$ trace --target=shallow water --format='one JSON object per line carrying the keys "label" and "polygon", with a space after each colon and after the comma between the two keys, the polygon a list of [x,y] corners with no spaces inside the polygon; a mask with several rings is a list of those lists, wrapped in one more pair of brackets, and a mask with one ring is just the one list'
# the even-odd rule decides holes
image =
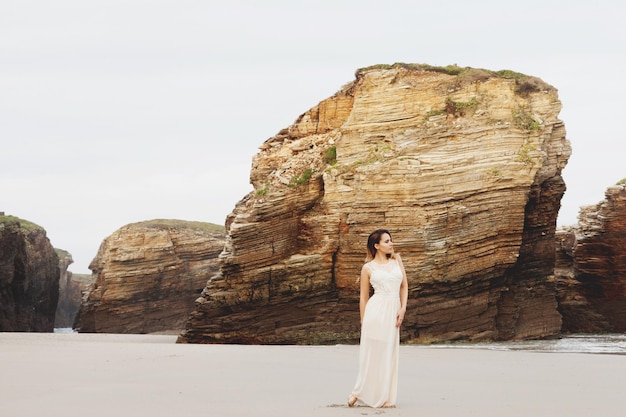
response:
{"label": "shallow water", "polygon": [[480,348],[494,350],[521,350],[547,352],[591,353],[622,354],[626,354],[626,334],[574,334],[551,340],[535,340],[510,342],[468,343],[461,343],[439,344],[432,346],[451,348]]}
{"label": "shallow water", "polygon": [[56,333],[64,333],[62,334],[69,333],[75,333],[75,330],[71,328],[54,328],[53,332]]}
{"label": "shallow water", "polygon": [[[535,340],[510,342],[466,343],[447,343],[428,345],[428,347],[451,348],[477,348],[493,350],[519,350],[549,352],[592,353],[621,354],[626,355],[626,334],[573,334],[558,339],[546,340]],[[53,333],[76,333],[72,328],[55,328]]]}

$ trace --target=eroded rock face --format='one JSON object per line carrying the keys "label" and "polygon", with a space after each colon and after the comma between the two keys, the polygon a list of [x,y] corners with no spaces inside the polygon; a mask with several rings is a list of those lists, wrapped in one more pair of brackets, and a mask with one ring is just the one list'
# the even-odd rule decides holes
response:
{"label": "eroded rock face", "polygon": [[81,305],[83,293],[88,290],[89,285],[93,283],[94,278],[92,275],[78,274],[74,274],[67,269],[73,262],[72,256],[66,251],[56,249],[59,260],[60,277],[59,286],[59,298],[56,311],[54,328],[71,328],[74,324],[75,319]]}
{"label": "eroded rock face", "polygon": [[67,269],[73,262],[72,255],[67,252],[56,248],[55,250],[59,259],[59,269],[60,273],[59,286],[59,293],[54,326],[56,328],[64,328],[71,327],[73,323],[73,319],[80,305],[81,296],[79,291],[77,299],[72,287],[72,272]]}
{"label": "eroded rock face", "polygon": [[559,303],[563,318],[563,330],[570,333],[587,332],[626,332],[626,185],[617,185],[608,188],[605,194],[605,200],[596,205],[581,208],[578,223],[575,227],[560,230],[557,236],[557,265],[562,265],[556,272],[559,282]]}
{"label": "eroded rock face", "polygon": [[2,215],[0,217],[0,331],[39,332],[52,332],[54,328],[54,321],[59,289],[59,263],[57,255],[48,238],[44,229],[30,222],[11,216]]}
{"label": "eroded rock face", "polygon": [[403,341],[421,343],[459,339],[513,339],[536,338],[557,334],[562,326],[554,291],[554,238],[556,218],[565,187],[560,174],[571,152],[559,114],[561,106],[555,89],[537,79],[487,71],[453,67],[434,69],[416,64],[358,70],[355,81],[299,117],[294,124],[265,142],[254,159],[250,177],[255,191],[241,200],[227,220],[227,244],[221,258],[221,273],[209,280],[179,342],[279,343],[353,343],[359,338],[358,277],[364,259],[367,234],[382,226],[392,231],[396,249],[404,258],[410,289],[408,309],[402,334]]}
{"label": "eroded rock face", "polygon": [[224,245],[224,232],[222,227],[206,223],[169,220],[156,220],[124,226],[103,241],[96,257],[89,266],[95,278],[95,282],[86,294],[76,319],[75,328],[81,332],[122,333],[143,333],[180,331],[194,306],[194,302],[206,284],[207,280],[218,271],[218,256]]}

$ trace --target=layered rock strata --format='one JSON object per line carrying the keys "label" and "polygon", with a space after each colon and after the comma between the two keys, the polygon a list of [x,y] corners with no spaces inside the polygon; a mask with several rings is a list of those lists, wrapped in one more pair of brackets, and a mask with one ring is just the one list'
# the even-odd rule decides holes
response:
{"label": "layered rock strata", "polygon": [[254,159],[250,176],[254,191],[241,200],[227,219],[227,243],[221,256],[220,273],[208,282],[178,342],[207,343],[352,343],[359,340],[358,276],[364,259],[367,234],[381,226],[392,231],[397,251],[403,256],[409,280],[410,298],[401,338],[406,342],[424,343],[456,339],[481,340],[540,338],[559,333],[561,325],[554,289],[554,232],[561,198],[565,188],[561,173],[571,153],[562,121],[557,118],[561,107],[556,90],[538,79],[507,71],[498,72],[456,67],[435,68],[423,65],[396,64],[358,70],[355,80],[299,117],[294,124],[264,142]]}
{"label": "layered rock strata", "polygon": [[48,238],[44,229],[28,221],[11,216],[0,215],[0,331],[39,332],[52,332],[54,328],[54,321],[59,289],[59,263],[57,255]]}
{"label": "layered rock strata", "polygon": [[604,200],[596,205],[580,208],[579,221],[576,226],[561,230],[557,234],[557,266],[556,273],[558,280],[559,307],[563,317],[563,331],[571,333],[588,332],[592,333],[613,332],[626,333],[626,185],[622,184],[607,188]]}
{"label": "layered rock strata", "polygon": [[218,255],[223,249],[225,240],[223,227],[207,223],[170,220],[154,220],[124,226],[103,241],[96,256],[90,265],[95,281],[85,295],[74,326],[79,332],[128,333],[180,332],[194,307],[194,301],[205,286],[208,279],[218,271]]}

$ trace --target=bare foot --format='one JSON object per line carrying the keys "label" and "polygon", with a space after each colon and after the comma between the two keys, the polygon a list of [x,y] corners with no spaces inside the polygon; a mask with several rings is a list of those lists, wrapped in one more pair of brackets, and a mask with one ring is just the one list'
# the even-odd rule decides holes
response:
{"label": "bare foot", "polygon": [[351,395],[348,399],[348,406],[350,407],[354,407],[358,399],[356,398],[358,397]]}
{"label": "bare foot", "polygon": [[382,408],[396,408],[396,406],[392,404],[390,404],[386,402],[382,405]]}

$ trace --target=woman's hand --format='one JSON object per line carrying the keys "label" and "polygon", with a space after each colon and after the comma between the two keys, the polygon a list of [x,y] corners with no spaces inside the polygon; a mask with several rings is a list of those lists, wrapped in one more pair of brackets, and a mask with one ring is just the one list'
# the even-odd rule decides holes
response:
{"label": "woman's hand", "polygon": [[399,328],[401,325],[405,315],[406,310],[405,308],[401,308],[398,312],[397,315],[396,324],[396,328]]}

